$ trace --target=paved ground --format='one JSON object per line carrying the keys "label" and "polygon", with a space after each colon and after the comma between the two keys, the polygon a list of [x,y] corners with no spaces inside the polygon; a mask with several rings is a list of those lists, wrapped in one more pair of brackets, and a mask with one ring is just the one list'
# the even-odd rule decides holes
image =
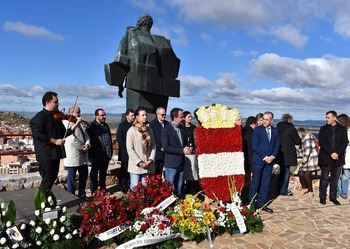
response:
{"label": "paved ground", "polygon": [[[256,249],[261,248],[265,249],[272,248],[270,249],[288,248],[292,249],[301,248],[311,249],[342,248],[350,248],[350,214],[349,201],[341,198],[337,198],[342,205],[337,206],[327,200],[327,204],[323,205],[319,204],[318,192],[316,189],[314,198],[303,195],[301,191],[293,190],[294,196],[290,197],[284,196],[279,196],[268,206],[274,210],[274,214],[269,214],[265,212],[262,213],[264,228],[263,233],[247,234],[238,234],[231,236],[226,234],[218,238],[214,242],[214,248],[243,248]],[[183,248],[210,248],[208,241],[204,241],[198,244],[191,242],[184,242]]]}

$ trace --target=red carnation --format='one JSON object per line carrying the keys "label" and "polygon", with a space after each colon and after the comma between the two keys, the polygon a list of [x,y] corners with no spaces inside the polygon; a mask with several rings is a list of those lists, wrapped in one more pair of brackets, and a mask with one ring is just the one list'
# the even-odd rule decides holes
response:
{"label": "red carnation", "polygon": [[158,224],[158,229],[160,230],[164,230],[164,224]]}
{"label": "red carnation", "polygon": [[141,226],[141,230],[144,231],[148,230],[147,229],[147,226],[144,222]]}

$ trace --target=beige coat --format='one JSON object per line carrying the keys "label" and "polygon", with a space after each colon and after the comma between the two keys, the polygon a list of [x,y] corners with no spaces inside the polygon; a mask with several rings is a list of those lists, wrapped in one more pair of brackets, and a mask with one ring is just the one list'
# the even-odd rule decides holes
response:
{"label": "beige coat", "polygon": [[156,146],[155,141],[152,130],[149,126],[148,131],[151,137],[151,145],[146,153],[143,152],[142,145],[141,133],[134,128],[135,127],[130,127],[130,128],[127,133],[126,141],[126,145],[127,151],[129,157],[128,166],[128,172],[134,174],[143,174],[148,173],[147,169],[144,169],[138,166],[137,167],[138,163],[143,162],[150,160],[154,161],[156,150]]}
{"label": "beige coat", "polygon": [[[84,153],[82,150],[83,146],[86,144],[90,145],[90,139],[88,134],[85,128],[80,124],[78,125],[82,128],[81,130],[78,126],[74,131],[74,133],[66,138],[65,144],[64,146],[66,154],[66,158],[62,159],[64,160],[64,166],[69,167],[77,167],[88,163],[88,153]],[[63,120],[63,125],[67,128],[69,122],[67,120]],[[74,125],[74,123],[70,122],[70,126]]]}

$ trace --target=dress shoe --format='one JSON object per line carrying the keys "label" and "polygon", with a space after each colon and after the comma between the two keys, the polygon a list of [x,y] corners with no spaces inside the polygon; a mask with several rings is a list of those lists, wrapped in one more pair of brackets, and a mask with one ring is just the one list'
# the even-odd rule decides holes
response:
{"label": "dress shoe", "polygon": [[262,210],[269,213],[273,213],[273,210],[267,207],[264,207],[260,209]]}
{"label": "dress shoe", "polygon": [[281,194],[279,195],[286,196],[293,196],[293,194],[290,190],[287,194]]}
{"label": "dress shoe", "polygon": [[325,205],[326,205],[326,201],[324,200],[320,200],[320,204]]}
{"label": "dress shoe", "polygon": [[92,200],[91,196],[90,198],[85,195],[81,195],[83,196],[78,197],[84,201],[91,201]]}
{"label": "dress shoe", "polygon": [[337,200],[331,200],[331,202],[332,202],[336,205],[341,205],[341,203]]}
{"label": "dress shoe", "polygon": [[341,196],[341,198],[346,199],[349,197],[347,196]]}

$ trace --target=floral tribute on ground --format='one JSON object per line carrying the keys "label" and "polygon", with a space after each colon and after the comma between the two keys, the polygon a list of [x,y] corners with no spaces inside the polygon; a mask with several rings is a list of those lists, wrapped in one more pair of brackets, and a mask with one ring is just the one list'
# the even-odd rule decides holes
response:
{"label": "floral tribute on ground", "polygon": [[29,248],[33,249],[37,248],[50,249],[83,248],[85,245],[79,236],[76,228],[80,221],[79,217],[72,212],[68,211],[66,207],[57,206],[56,198],[50,190],[45,193],[38,188],[34,198],[34,203],[36,208],[35,213],[35,218],[31,220],[27,223],[23,222],[16,224],[16,209],[14,204],[11,200],[5,210],[3,202],[0,209],[1,213],[0,232],[0,248]]}
{"label": "floral tribute on ground", "polygon": [[214,244],[214,238],[224,233],[262,232],[263,225],[260,215],[260,210],[255,210],[253,205],[243,205],[238,192],[234,188],[230,190],[231,196],[231,202],[213,201],[207,197],[203,200],[197,196],[187,195],[184,200],[179,200],[173,193],[172,185],[157,176],[149,176],[145,185],[139,184],[124,197],[118,198],[105,191],[96,191],[92,201],[81,204],[78,214],[68,211],[66,207],[57,206],[56,199],[52,192],[44,193],[38,189],[35,199],[35,218],[27,223],[15,224],[16,218],[16,209],[14,203],[10,201],[6,208],[2,203],[0,209],[0,248],[42,248],[53,249],[65,248],[83,249],[98,248],[114,244],[112,248],[118,249],[135,247],[164,249],[181,248],[183,240],[197,241],[207,240],[212,248]]}
{"label": "floral tribute on ground", "polygon": [[[234,108],[229,108],[219,104],[214,104],[211,106],[198,108],[195,112],[196,117],[200,124],[196,129],[196,151],[198,158],[199,175],[202,187],[205,194],[214,200],[220,200],[228,203],[231,199],[230,189],[235,188],[240,192],[244,184],[244,160],[241,127],[235,126],[236,120],[239,114],[238,110]],[[229,180],[233,177],[234,181]],[[230,185],[234,182],[234,186]]]}

